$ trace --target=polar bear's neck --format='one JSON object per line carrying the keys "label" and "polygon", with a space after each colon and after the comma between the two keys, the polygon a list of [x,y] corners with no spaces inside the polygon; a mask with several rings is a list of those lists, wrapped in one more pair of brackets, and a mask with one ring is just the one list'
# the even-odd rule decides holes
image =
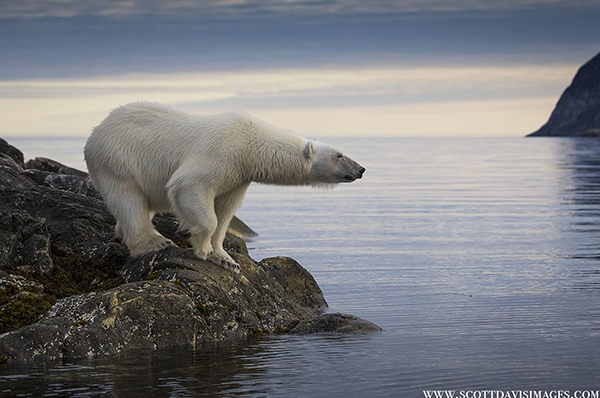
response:
{"label": "polar bear's neck", "polygon": [[309,140],[291,131],[275,127],[254,118],[245,120],[243,146],[242,167],[249,180],[259,183],[281,185],[310,185],[309,177],[311,165],[310,161],[303,153],[304,147]]}
{"label": "polar bear's neck", "polygon": [[258,162],[252,162],[249,168],[251,171],[251,180],[259,183],[281,185],[310,185],[309,176],[311,164],[303,155],[303,148],[304,142],[300,136],[292,147],[289,139],[281,141],[277,139],[272,139],[260,146],[255,148],[255,152],[254,159],[261,160]]}

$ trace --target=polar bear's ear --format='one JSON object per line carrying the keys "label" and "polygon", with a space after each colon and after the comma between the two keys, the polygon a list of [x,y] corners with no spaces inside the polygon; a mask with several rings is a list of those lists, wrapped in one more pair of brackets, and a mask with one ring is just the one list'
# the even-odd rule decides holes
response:
{"label": "polar bear's ear", "polygon": [[308,160],[309,160],[313,157],[315,153],[315,149],[314,146],[311,141],[308,141],[305,146],[303,152],[304,157]]}

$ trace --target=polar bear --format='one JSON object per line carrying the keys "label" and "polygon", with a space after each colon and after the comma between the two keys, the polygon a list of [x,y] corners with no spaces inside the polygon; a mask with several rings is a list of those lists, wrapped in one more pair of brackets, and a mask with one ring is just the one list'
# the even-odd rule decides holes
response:
{"label": "polar bear", "polygon": [[329,145],[307,139],[291,131],[273,126],[244,112],[231,112],[207,116],[186,114],[157,103],[137,102],[116,108],[93,130],[83,149],[90,177],[116,219],[115,233],[129,248],[133,257],[164,248],[174,244],[155,230],[151,221],[156,212],[172,212],[190,233],[190,239],[195,255],[201,259],[210,261],[238,273],[240,267],[223,248],[222,244],[230,221],[241,204],[250,182],[285,185],[331,186],[338,183],[355,181],[363,176],[365,168]]}

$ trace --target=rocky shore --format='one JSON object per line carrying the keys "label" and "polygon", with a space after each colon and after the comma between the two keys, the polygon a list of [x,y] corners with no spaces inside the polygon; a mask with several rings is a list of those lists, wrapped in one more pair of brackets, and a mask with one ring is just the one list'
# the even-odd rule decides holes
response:
{"label": "rocky shore", "polygon": [[179,231],[177,220],[168,215],[158,215],[153,222],[159,231],[179,245],[137,258],[130,257],[126,247],[113,235],[114,221],[85,173],[49,159],[39,158],[25,162],[19,150],[0,138],[0,357],[4,360],[63,360],[108,356],[131,349],[153,349],[184,345],[195,347],[208,342],[278,333],[367,333],[380,330],[376,325],[351,315],[323,313],[328,306],[321,290],[309,272],[291,258],[281,257],[270,258],[257,262],[250,258],[244,240],[228,233],[225,247],[241,267],[240,275],[194,257],[184,232]]}

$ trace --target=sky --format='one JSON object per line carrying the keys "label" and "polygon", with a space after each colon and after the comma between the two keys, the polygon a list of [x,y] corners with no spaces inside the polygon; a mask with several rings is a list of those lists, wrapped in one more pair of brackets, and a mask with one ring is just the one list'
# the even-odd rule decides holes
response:
{"label": "sky", "polygon": [[345,136],[525,136],[545,123],[564,89],[568,86],[580,66],[600,51],[600,3],[596,0],[371,0],[201,0],[2,0],[0,10],[0,137],[29,136],[87,136],[114,107],[140,99],[161,102],[186,111],[203,114],[242,109],[270,123],[296,131],[308,137]]}

